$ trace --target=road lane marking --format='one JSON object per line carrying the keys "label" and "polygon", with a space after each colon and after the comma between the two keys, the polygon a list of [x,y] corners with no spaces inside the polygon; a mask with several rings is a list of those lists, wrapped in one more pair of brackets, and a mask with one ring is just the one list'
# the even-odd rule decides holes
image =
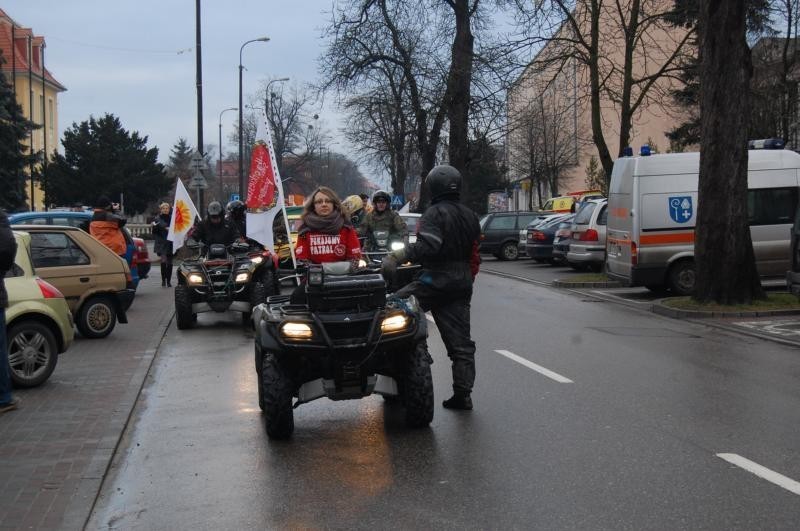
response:
{"label": "road lane marking", "polygon": [[800,495],[800,482],[794,480],[767,468],[737,454],[725,453],[718,453],[716,456],[753,474],[762,478],[795,494]]}
{"label": "road lane marking", "polygon": [[506,350],[494,350],[498,353],[531,369],[537,372],[560,383],[574,383],[573,381],[559,374],[534,363],[511,352]]}

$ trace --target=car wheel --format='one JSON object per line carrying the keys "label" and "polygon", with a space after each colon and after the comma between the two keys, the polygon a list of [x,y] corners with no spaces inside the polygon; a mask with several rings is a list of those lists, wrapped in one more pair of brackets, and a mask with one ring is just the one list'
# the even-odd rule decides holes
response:
{"label": "car wheel", "polygon": [[259,407],[263,412],[265,409],[265,405],[263,388],[262,369],[262,364],[263,356],[262,351],[257,338],[255,345],[255,365],[257,378],[258,400]]}
{"label": "car wheel", "polygon": [[189,289],[186,285],[181,284],[175,287],[174,291],[175,311],[176,326],[180,330],[188,329],[192,327],[196,321],[196,314],[192,314],[192,307]]}
{"label": "car wheel", "polygon": [[425,341],[421,341],[415,347],[408,365],[408,370],[402,387],[403,391],[403,401],[406,411],[406,423],[409,427],[416,428],[428,426],[433,419],[434,409],[434,392],[430,364],[431,360]]}
{"label": "car wheel", "polygon": [[508,242],[502,245],[499,255],[500,260],[515,260],[519,257],[519,252],[518,247],[516,242]]}
{"label": "car wheel", "polygon": [[269,352],[264,352],[262,357],[261,378],[261,400],[265,417],[267,435],[272,439],[285,439],[290,437],[294,429],[293,409],[292,405],[293,389],[289,376],[283,371],[274,355]]}
{"label": "car wheel", "polygon": [[11,370],[10,374],[12,382],[16,387],[25,388],[39,386],[47,380],[55,368],[58,355],[57,342],[53,333],[47,326],[40,322],[30,320],[17,322],[9,328],[7,333],[8,345],[8,357]]}
{"label": "car wheel", "polygon": [[81,307],[76,323],[77,328],[83,337],[93,339],[106,337],[112,332],[116,324],[117,318],[117,312],[113,301],[110,296],[103,295],[90,297]]}
{"label": "car wheel", "polygon": [[681,296],[686,296],[690,295],[694,292],[696,276],[695,267],[693,261],[687,260],[682,260],[672,265],[668,273],[669,283],[669,289],[675,294]]}

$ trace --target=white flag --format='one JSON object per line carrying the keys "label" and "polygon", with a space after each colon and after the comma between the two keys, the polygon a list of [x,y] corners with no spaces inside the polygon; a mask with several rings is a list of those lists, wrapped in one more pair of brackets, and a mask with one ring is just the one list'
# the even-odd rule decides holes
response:
{"label": "white flag", "polygon": [[176,186],[175,196],[167,239],[173,242],[173,247],[176,250],[183,246],[187,234],[194,224],[195,218],[200,218],[198,211],[191,199],[189,194],[179,177]]}
{"label": "white flag", "polygon": [[[256,142],[252,150],[246,201],[247,211],[246,217],[247,237],[255,240],[274,252],[273,224],[276,216],[283,211],[286,222],[284,197],[280,175],[274,153],[274,148],[266,116],[262,111],[256,134]],[[289,232],[287,223],[287,237]]]}

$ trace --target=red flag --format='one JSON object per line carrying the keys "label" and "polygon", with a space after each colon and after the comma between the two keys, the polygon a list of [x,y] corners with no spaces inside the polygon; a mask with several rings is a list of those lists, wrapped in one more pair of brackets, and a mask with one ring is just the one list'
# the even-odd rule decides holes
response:
{"label": "red flag", "polygon": [[276,176],[273,168],[269,151],[266,144],[262,141],[258,141],[254,146],[252,152],[246,203],[247,208],[251,209],[268,210],[274,207],[278,201],[278,195],[276,185]]}

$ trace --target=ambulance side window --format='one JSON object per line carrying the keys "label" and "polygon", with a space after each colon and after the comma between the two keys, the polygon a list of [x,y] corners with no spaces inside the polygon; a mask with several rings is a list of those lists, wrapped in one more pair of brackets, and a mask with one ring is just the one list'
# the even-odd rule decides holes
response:
{"label": "ambulance side window", "polygon": [[749,225],[776,225],[793,223],[798,203],[798,189],[794,187],[784,188],[756,189],[748,190],[748,219]]}

